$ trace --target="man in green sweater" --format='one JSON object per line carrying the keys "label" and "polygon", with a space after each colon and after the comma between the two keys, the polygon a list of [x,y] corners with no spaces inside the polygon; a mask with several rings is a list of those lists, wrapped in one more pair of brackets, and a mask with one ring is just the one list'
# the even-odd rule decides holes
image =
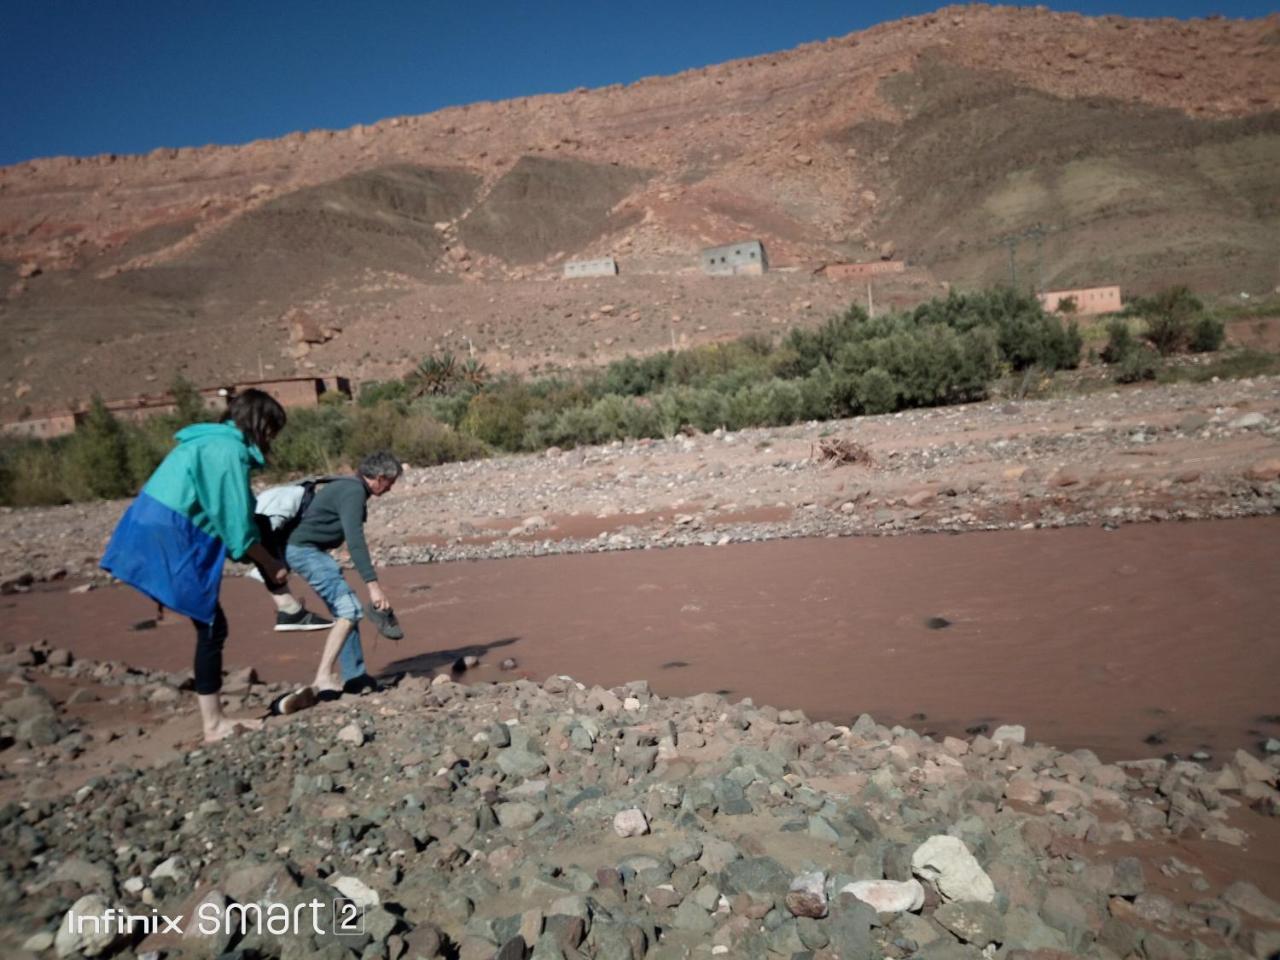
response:
{"label": "man in green sweater", "polygon": [[335,621],[326,641],[314,685],[318,693],[360,692],[378,686],[367,673],[358,631],[363,609],[355,591],[347,583],[338,564],[329,553],[345,543],[355,569],[365,584],[371,606],[389,616],[392,607],[377,579],[364,534],[368,499],[389,493],[402,471],[401,463],[390,452],[371,453],[360,462],[355,476],[335,478],[320,484],[296,527],[289,535],[285,550],[286,564],[305,579],[326,604]]}

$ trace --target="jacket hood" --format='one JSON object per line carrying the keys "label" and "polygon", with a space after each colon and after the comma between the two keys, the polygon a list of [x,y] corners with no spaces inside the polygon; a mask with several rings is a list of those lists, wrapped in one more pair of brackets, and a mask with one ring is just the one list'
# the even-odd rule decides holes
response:
{"label": "jacket hood", "polygon": [[199,423],[188,426],[178,431],[175,436],[179,443],[197,442],[217,439],[234,440],[244,445],[249,453],[251,460],[259,466],[265,465],[265,458],[257,446],[248,441],[240,429],[232,423],[220,422],[218,423]]}

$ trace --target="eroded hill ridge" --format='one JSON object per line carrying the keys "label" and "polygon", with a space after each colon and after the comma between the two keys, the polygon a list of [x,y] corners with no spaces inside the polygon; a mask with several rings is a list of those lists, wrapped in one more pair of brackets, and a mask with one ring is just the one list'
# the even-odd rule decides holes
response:
{"label": "eroded hill ridge", "polygon": [[632,275],[695,273],[698,248],[747,237],[760,237],[777,267],[898,256],[939,280],[979,284],[1007,277],[1007,238],[1042,229],[1033,280],[1052,286],[1105,281],[1152,287],[1175,279],[1208,289],[1270,289],[1277,281],[1276,169],[1280,169],[1280,16],[1248,21],[1097,18],[1027,9],[958,5],[795,49],[599,89],[468,105],[339,131],[309,131],[238,146],[163,148],[142,156],[40,159],[0,170],[0,309],[27,355],[66,341],[80,346],[183,330],[243,323],[249,331],[220,364],[248,369],[282,333],[260,331],[292,306],[340,300],[350,309],[395,319],[404,296],[425,290],[445,303],[450,282],[553,278],[569,257],[614,255]]}

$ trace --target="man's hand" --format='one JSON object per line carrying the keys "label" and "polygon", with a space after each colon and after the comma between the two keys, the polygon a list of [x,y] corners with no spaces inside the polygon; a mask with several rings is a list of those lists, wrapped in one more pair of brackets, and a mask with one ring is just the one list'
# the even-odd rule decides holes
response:
{"label": "man's hand", "polygon": [[374,607],[380,610],[386,610],[391,608],[390,602],[376,580],[368,584],[368,588],[370,601]]}

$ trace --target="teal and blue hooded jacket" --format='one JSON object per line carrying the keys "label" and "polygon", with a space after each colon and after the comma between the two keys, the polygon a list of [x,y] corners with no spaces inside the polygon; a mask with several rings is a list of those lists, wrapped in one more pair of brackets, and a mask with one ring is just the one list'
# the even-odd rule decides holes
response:
{"label": "teal and blue hooded jacket", "polygon": [[100,564],[105,570],[160,603],[199,622],[208,623],[214,619],[225,558],[241,559],[260,536],[253,518],[254,497],[249,480],[250,472],[266,463],[262,454],[233,423],[195,424],[176,433],[178,444],[158,467],[119,522]]}

